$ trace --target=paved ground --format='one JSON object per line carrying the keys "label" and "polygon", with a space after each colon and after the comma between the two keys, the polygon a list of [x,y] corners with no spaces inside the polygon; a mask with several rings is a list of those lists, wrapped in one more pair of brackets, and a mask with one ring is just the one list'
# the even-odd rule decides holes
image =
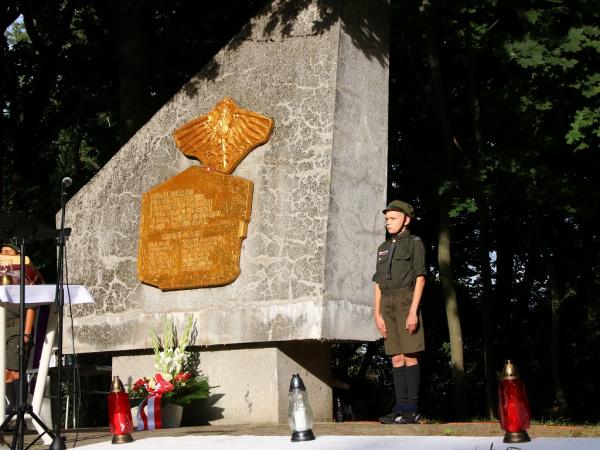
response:
{"label": "paved ground", "polygon": [[[444,423],[409,425],[381,425],[375,422],[345,422],[341,423],[330,422],[315,424],[314,431],[317,436],[502,436],[503,432],[497,423]],[[210,425],[208,426],[173,428],[149,431],[135,431],[132,436],[137,440],[150,437],[169,436],[196,436],[223,435],[238,436],[243,435],[266,436],[285,436],[290,434],[289,428],[284,425],[246,425],[234,426]],[[542,437],[600,437],[600,426],[570,426],[548,425],[533,425],[528,431],[531,438]],[[69,430],[63,433],[67,440],[67,448],[101,442],[108,442],[111,438],[107,428],[81,429],[78,434]],[[37,435],[31,431],[25,437],[25,444],[32,442]],[[38,442],[31,449],[42,449],[48,447]],[[6,439],[10,445],[12,434],[5,434]]]}
{"label": "paved ground", "polygon": [[[497,423],[444,423],[409,425],[384,425],[374,422],[353,422],[335,423],[316,423],[313,430],[317,436],[446,436],[502,436],[503,432]],[[238,436],[243,435],[266,436],[286,436],[290,434],[289,428],[284,425],[250,425],[230,426],[210,425],[208,426],[186,427],[138,432],[133,433],[134,439],[138,440],[151,437],[168,436],[202,436],[219,435]],[[533,425],[528,431],[531,438],[542,437],[600,437],[600,426],[569,426],[547,425]],[[78,446],[110,441],[111,437],[108,429],[83,429],[77,434],[68,430],[62,434],[67,438],[67,448],[72,448],[74,443]],[[29,431],[25,437],[25,444],[31,443],[37,434]],[[48,448],[39,441],[31,449],[43,449]],[[12,434],[5,434],[5,438],[10,445]]]}

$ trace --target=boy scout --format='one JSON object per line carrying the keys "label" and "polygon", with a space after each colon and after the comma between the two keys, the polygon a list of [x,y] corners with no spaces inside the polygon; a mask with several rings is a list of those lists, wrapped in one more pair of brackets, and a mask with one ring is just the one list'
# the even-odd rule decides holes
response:
{"label": "boy scout", "polygon": [[417,423],[420,417],[418,410],[418,400],[420,379],[419,352],[424,351],[424,334],[419,306],[425,282],[426,269],[425,264],[425,249],[422,241],[409,233],[408,226],[414,216],[414,208],[406,202],[394,200],[384,210],[386,225],[390,238],[378,247],[376,271],[373,277],[374,285],[374,316],[376,327],[384,339],[385,353],[391,356],[396,403],[391,412],[380,418],[380,423]]}

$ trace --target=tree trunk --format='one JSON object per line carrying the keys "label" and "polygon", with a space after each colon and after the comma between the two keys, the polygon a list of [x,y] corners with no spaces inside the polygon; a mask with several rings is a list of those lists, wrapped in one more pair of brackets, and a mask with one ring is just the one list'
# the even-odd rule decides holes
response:
{"label": "tree trunk", "polygon": [[595,293],[595,279],[594,275],[595,271],[596,244],[594,242],[594,238],[596,227],[592,218],[585,218],[579,220],[580,226],[580,233],[582,241],[583,256],[582,261],[582,283],[580,291],[582,293],[584,305],[590,308],[594,305],[596,300]]}
{"label": "tree trunk", "polygon": [[[18,17],[20,13],[16,2],[10,2],[0,10],[0,28],[3,32],[0,36],[0,50],[1,54],[0,61],[0,104],[3,108],[10,99],[6,92],[9,88],[13,88],[14,76],[12,68],[6,60],[6,55],[8,51],[8,46],[7,39],[5,34],[7,30]],[[8,159],[5,145],[0,145],[0,212],[4,211],[6,207],[5,188],[5,182],[8,172],[6,169]],[[0,129],[5,130],[9,129],[9,121],[3,113],[0,117]]]}
{"label": "tree trunk", "polygon": [[557,416],[564,416],[567,412],[568,408],[568,404],[565,392],[562,383],[560,373],[560,308],[563,298],[560,291],[560,286],[552,256],[552,252],[547,243],[540,226],[540,220],[536,211],[534,217],[533,224],[538,242],[542,253],[542,257],[548,278],[548,282],[550,290],[551,318],[551,368],[552,378],[555,394],[555,404],[553,408],[553,413]]}
{"label": "tree trunk", "polygon": [[377,341],[371,341],[367,343],[366,350],[362,360],[358,371],[356,377],[361,379],[366,377],[367,373],[373,362],[373,358],[377,351],[378,345]]}
{"label": "tree trunk", "polygon": [[451,201],[449,194],[445,193],[442,199],[440,210],[440,221],[438,251],[438,261],[439,267],[449,332],[451,358],[450,363],[452,377],[454,385],[454,392],[456,413],[458,418],[463,418],[467,416],[466,387],[464,369],[464,361],[462,331],[458,305],[458,301],[453,279],[451,255],[451,236],[449,212]]}
{"label": "tree trunk", "polygon": [[[4,198],[5,175],[4,170],[5,165],[4,146],[0,146],[0,216],[5,208],[4,203],[5,199]],[[0,234],[2,231],[0,228]]]}
{"label": "tree trunk", "polygon": [[[480,124],[480,104],[471,63],[468,67],[469,98],[473,124],[473,133],[476,149],[472,158],[474,168],[475,196],[478,210],[480,229],[480,236],[478,252],[482,289],[481,298],[484,370],[486,395],[486,406],[485,415],[492,419],[496,416],[497,406],[497,383],[494,364],[495,360],[493,341],[494,337],[494,329],[492,297],[492,273],[490,260],[488,200],[485,194],[484,183],[479,177],[478,171],[481,167],[482,149],[482,134]],[[469,58],[472,62],[471,47],[469,38]]]}
{"label": "tree trunk", "polygon": [[568,408],[568,404],[565,392],[562,383],[560,373],[560,311],[559,311],[562,300],[556,275],[553,262],[550,261],[550,256],[544,258],[546,263],[549,279],[551,298],[551,354],[552,376],[555,393],[556,412],[558,416],[564,416],[567,412]]}
{"label": "tree trunk", "polygon": [[152,49],[149,28],[151,24],[151,17],[148,2],[135,0],[115,1],[114,3],[119,25],[119,69],[120,137],[121,145],[125,144],[146,121],[149,117],[151,99],[150,84],[153,69],[149,59],[156,56]]}
{"label": "tree trunk", "polygon": [[[31,192],[32,186],[48,184],[49,171],[40,155],[45,150],[40,147],[45,138],[47,109],[50,104],[56,78],[55,67],[59,62],[63,44],[69,40],[71,35],[71,25],[74,15],[74,2],[66,1],[64,2],[42,2],[38,5],[31,2],[21,2],[23,21],[27,34],[36,53],[35,63],[31,80],[27,82],[27,89],[14,89],[17,94],[22,91],[20,98],[10,107],[14,148],[13,152],[14,156],[12,172],[15,210],[25,210],[33,207]],[[51,28],[53,38],[48,40],[45,30]],[[14,105],[20,105],[20,110],[15,110]]]}
{"label": "tree trunk", "polygon": [[[514,239],[514,231],[510,222],[507,218],[510,217],[508,210],[502,205],[496,205],[496,224],[495,228],[496,244],[496,270],[495,303],[499,311],[503,311],[502,316],[498,318],[500,322],[499,329],[510,327],[515,315],[514,311],[515,307],[511,301],[513,294],[514,267],[513,266],[515,256]],[[511,333],[501,333],[499,337],[500,343],[500,348],[504,359],[509,359],[514,358],[513,350],[519,347],[518,335]]]}
{"label": "tree trunk", "polygon": [[[451,359],[450,364],[454,390],[455,407],[457,418],[467,417],[467,392],[465,380],[462,332],[457,298],[452,271],[451,250],[450,210],[452,201],[451,192],[447,189],[442,195],[440,209],[440,220],[438,250],[438,261],[448,324],[451,353]],[[442,126],[442,144],[443,154],[446,170],[446,181],[451,181],[453,174],[453,134],[451,129],[450,112],[446,95],[443,88],[443,80],[440,62],[435,43],[435,17],[428,11],[429,6],[424,4],[425,26],[428,64],[430,69],[438,115]]]}
{"label": "tree trunk", "polygon": [[482,289],[481,299],[482,317],[484,369],[485,376],[486,398],[486,416],[493,419],[496,415],[497,407],[497,383],[495,371],[495,358],[493,342],[494,338],[494,328],[495,324],[492,318],[493,316],[492,293],[491,270],[489,253],[488,226],[488,206],[487,201],[481,194],[477,200],[478,209],[480,224],[480,240],[478,251],[480,266]]}
{"label": "tree trunk", "polygon": [[74,177],[75,175],[78,179],[82,172],[81,150],[81,146],[83,141],[84,133],[82,129],[77,129],[74,134],[73,139],[71,143],[70,150],[70,154],[73,166]]}

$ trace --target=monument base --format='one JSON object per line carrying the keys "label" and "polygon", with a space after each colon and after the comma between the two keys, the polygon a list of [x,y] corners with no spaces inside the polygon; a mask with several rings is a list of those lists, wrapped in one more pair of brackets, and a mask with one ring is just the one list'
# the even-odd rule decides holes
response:
{"label": "monument base", "polygon": [[[332,419],[332,392],[329,383],[331,379],[331,363],[330,344],[318,341],[292,341],[264,344],[229,345],[209,347],[200,351],[200,367],[204,374],[208,376],[210,385],[215,387],[211,389],[211,397],[205,402],[192,406],[196,409],[190,414],[184,413],[184,425],[197,425],[205,423],[225,425],[257,423],[287,423],[288,394],[290,381],[293,374],[298,373],[302,378],[306,387],[310,404],[316,421],[328,421]],[[127,388],[140,377],[153,375],[155,371],[152,354],[114,356],[112,363],[112,376],[119,376]]]}

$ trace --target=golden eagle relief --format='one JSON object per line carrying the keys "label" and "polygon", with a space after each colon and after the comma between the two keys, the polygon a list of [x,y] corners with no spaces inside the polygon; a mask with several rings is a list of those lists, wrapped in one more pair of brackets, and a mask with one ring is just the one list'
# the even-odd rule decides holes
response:
{"label": "golden eagle relief", "polygon": [[231,174],[239,162],[254,148],[265,143],[269,140],[273,127],[273,121],[268,118],[257,113],[240,108],[235,101],[227,97],[222,100],[207,114],[199,117],[185,124],[174,132],[175,142],[185,155],[193,157],[201,161],[203,165],[221,173]]}
{"label": "golden eagle relief", "polygon": [[207,114],[194,119],[177,129],[173,134],[177,145],[185,155],[196,158],[202,162],[202,167],[194,166],[156,186],[143,195],[140,218],[140,234],[138,252],[138,278],[144,283],[166,290],[173,290],[225,285],[234,281],[240,274],[241,242],[246,236],[252,205],[253,183],[249,180],[230,175],[242,159],[254,148],[267,142],[273,129],[272,119],[241,108],[231,98],[224,98]]}

